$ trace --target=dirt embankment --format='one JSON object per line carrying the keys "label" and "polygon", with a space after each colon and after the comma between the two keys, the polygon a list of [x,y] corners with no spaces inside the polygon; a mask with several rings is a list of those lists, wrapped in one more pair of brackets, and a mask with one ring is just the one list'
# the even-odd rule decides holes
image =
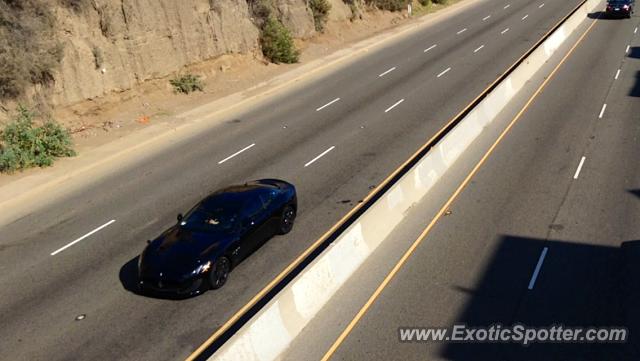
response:
{"label": "dirt embankment", "polygon": [[[260,31],[253,16],[249,0],[59,0],[50,4],[56,31],[56,39],[62,46],[62,60],[53,73],[53,80],[49,86],[31,89],[25,96],[32,99],[46,97],[54,118],[71,129],[80,149],[96,146],[155,121],[169,120],[173,114],[247,88],[299,65],[293,64],[272,64],[264,59],[260,50]],[[331,6],[323,33],[317,31],[308,0],[272,0],[278,20],[288,28],[301,52],[301,64],[318,58],[394,25],[407,17],[406,12],[387,12],[365,7],[359,2],[328,0]],[[167,80],[181,73],[198,74],[204,82],[204,91],[187,95],[176,94]],[[0,118],[8,119],[14,104],[4,102],[0,108]]]}
{"label": "dirt embankment", "polygon": [[[260,56],[260,32],[251,9],[250,3],[266,0],[48,0],[26,0],[23,5],[10,0],[1,0],[8,16],[14,15],[18,27],[28,20],[52,22],[53,32],[40,41],[58,42],[62,53],[60,64],[53,69],[53,78],[49,85],[48,103],[55,106],[68,105],[77,102],[131,89],[149,80],[166,77],[188,65],[195,64],[227,54],[253,54]],[[273,5],[275,15],[290,31],[295,38],[306,39],[316,34],[313,14],[306,0],[267,0]],[[334,20],[344,20],[351,16],[349,8],[342,0],[328,0],[332,8],[330,14]],[[42,32],[44,27],[24,26],[19,32]],[[20,49],[20,44],[14,44],[16,49]]]}

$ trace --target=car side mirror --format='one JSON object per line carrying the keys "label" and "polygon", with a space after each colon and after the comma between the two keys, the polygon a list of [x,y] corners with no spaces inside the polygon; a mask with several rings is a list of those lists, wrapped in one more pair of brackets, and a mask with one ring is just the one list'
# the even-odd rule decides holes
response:
{"label": "car side mirror", "polygon": [[180,212],[177,216],[177,220],[178,222],[182,222],[183,218],[182,212],[181,214]]}
{"label": "car side mirror", "polygon": [[147,240],[147,242],[146,240],[147,244],[151,244],[151,240]]}

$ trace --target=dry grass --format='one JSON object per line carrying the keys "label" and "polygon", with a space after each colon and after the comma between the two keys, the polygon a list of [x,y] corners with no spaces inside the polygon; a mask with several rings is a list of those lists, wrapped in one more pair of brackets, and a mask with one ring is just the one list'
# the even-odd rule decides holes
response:
{"label": "dry grass", "polygon": [[0,99],[14,99],[22,95],[27,87],[34,84],[50,84],[53,80],[53,71],[59,64],[62,58],[62,45],[54,40],[54,19],[46,0],[0,0]]}

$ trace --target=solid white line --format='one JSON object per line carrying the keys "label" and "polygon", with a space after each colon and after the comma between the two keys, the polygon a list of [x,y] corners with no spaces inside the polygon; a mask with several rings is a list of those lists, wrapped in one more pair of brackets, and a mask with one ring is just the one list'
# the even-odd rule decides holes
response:
{"label": "solid white line", "polygon": [[221,164],[229,160],[256,145],[254,143],[250,145],[233,154],[222,160],[217,163],[220,164]]}
{"label": "solid white line", "polygon": [[337,98],[324,105],[316,109],[316,111],[319,111],[331,105],[340,100],[340,98]]}
{"label": "solid white line", "polygon": [[437,48],[437,44],[435,44],[431,46],[423,51],[425,53],[435,48],[436,46]]}
{"label": "solid white line", "polygon": [[483,49],[485,45],[481,45],[481,46],[474,50],[474,53],[476,53],[482,49],[482,47]]}
{"label": "solid white line", "polygon": [[586,159],[586,158],[587,157],[583,156],[575,173],[573,179],[578,179],[580,173]]}
{"label": "solid white line", "polygon": [[510,7],[512,5],[508,4],[505,6],[504,5],[504,9],[506,9]]}
{"label": "solid white line", "polygon": [[630,49],[630,45],[627,45],[625,52],[626,53],[628,53]]}
{"label": "solid white line", "polygon": [[501,33],[502,34],[504,34],[509,31],[509,28],[504,29]]}
{"label": "solid white line", "polygon": [[334,146],[332,146],[319,155],[304,165],[304,167],[307,167],[325,155],[331,151],[336,147]]}
{"label": "solid white line", "polygon": [[389,112],[391,110],[403,102],[404,102],[405,99],[402,99],[398,101],[394,104],[385,110],[385,113]]}
{"label": "solid white line", "polygon": [[618,79],[621,72],[621,71],[622,70],[618,69],[614,78],[616,80]]}
{"label": "solid white line", "polygon": [[548,247],[544,247],[540,256],[537,264],[528,286],[528,289],[531,290],[533,289],[538,276],[543,263],[545,258],[548,251]]}
{"label": "solid white line", "polygon": [[491,17],[491,15],[489,15],[485,17],[481,20],[484,21],[485,21]]}
{"label": "solid white line", "polygon": [[545,4],[543,3],[538,7],[540,8],[544,7]]}
{"label": "solid white line", "polygon": [[636,34],[638,30],[638,28],[637,26],[634,30],[634,34]]}
{"label": "solid white line", "polygon": [[108,226],[115,222],[117,220],[112,220],[95,229],[70,243],[55,251],[49,255],[54,256],[59,253],[79,242],[88,237]]}
{"label": "solid white line", "polygon": [[463,29],[457,32],[457,35],[459,35],[463,33],[468,29],[466,28]]}
{"label": "solid white line", "polygon": [[602,108],[598,118],[601,119],[602,119],[603,116],[607,107],[607,104],[604,104]]}
{"label": "solid white line", "polygon": [[451,70],[451,67],[448,68],[440,73],[440,74],[437,75],[438,78],[442,76]]}
{"label": "solid white line", "polygon": [[396,68],[397,67],[393,67],[384,72],[378,75],[380,77],[382,77],[387,74],[395,70]]}
{"label": "solid white line", "polygon": [[529,15],[528,14],[523,17],[522,18],[521,20],[523,20],[527,19]]}

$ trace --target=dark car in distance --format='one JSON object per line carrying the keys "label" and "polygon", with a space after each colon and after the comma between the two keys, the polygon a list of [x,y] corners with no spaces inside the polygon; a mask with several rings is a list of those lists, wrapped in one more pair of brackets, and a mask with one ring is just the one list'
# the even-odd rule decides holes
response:
{"label": "dark car in distance", "polygon": [[615,16],[620,16],[630,18],[634,11],[635,4],[635,0],[608,0],[606,10],[606,15],[610,17]]}
{"label": "dark car in distance", "polygon": [[209,288],[218,289],[224,285],[232,268],[275,234],[286,234],[292,229],[297,210],[297,199],[295,187],[287,182],[275,179],[263,179],[240,185],[232,186],[216,191],[201,201],[183,216],[179,213],[177,224],[169,228],[154,240],[149,242],[139,258],[138,265],[138,284],[141,292],[169,294],[188,296],[198,294]]}

